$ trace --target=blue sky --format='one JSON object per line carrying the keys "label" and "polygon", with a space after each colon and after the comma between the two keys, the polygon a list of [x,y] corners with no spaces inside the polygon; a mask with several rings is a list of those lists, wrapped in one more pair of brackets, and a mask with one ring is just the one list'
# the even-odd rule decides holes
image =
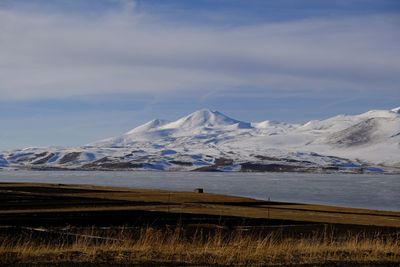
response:
{"label": "blue sky", "polygon": [[388,109],[400,106],[400,1],[379,0],[305,1],[290,0],[270,1],[257,0],[247,1],[222,0],[176,1],[150,0],[143,1],[119,0],[1,0],[0,6],[0,149],[34,146],[63,145],[81,145],[100,139],[120,134],[153,118],[176,119],[201,108],[217,110],[237,119],[248,121],[274,120],[296,122],[325,118],[339,113],[354,114],[373,109]]}

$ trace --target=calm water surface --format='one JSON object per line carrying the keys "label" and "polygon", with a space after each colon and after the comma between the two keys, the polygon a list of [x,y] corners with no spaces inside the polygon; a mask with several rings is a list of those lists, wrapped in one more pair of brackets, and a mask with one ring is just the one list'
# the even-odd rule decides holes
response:
{"label": "calm water surface", "polygon": [[251,197],[261,199],[271,198],[271,200],[326,204],[375,209],[400,211],[400,175],[384,175],[368,174],[364,175],[338,174],[307,174],[285,173],[225,173],[183,172],[128,172],[82,171],[12,171],[0,170],[0,182],[35,182],[81,184],[92,184],[96,185],[167,189],[182,191],[191,191],[195,188],[200,187],[209,192]]}

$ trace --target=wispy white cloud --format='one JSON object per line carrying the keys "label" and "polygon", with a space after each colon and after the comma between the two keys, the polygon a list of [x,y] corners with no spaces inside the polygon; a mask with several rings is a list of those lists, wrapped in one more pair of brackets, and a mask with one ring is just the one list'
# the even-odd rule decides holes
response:
{"label": "wispy white cloud", "polygon": [[202,92],[208,95],[215,90],[234,88],[255,88],[291,91],[317,91],[353,90],[370,92],[379,90],[383,92],[397,90],[400,83],[400,37],[398,32],[399,18],[394,15],[382,15],[301,20],[282,23],[267,23],[228,28],[217,26],[184,25],[165,20],[154,14],[136,12],[134,2],[126,1],[123,9],[86,18],[82,15],[76,15],[0,8],[0,100],[15,99],[58,98],[94,94],[121,93],[148,93],[161,94],[175,92],[183,93]]}

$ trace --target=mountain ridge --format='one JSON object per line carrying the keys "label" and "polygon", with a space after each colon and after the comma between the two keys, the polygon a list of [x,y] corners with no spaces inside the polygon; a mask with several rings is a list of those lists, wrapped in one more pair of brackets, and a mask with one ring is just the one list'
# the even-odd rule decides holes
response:
{"label": "mountain ridge", "polygon": [[260,122],[245,122],[231,118],[220,112],[202,109],[174,121],[156,119],[134,128],[119,136],[94,142],[82,147],[68,148],[31,148],[9,151],[2,154],[1,166],[6,167],[92,169],[166,170],[261,171],[322,171],[326,170],[345,171],[376,170],[388,172],[396,171],[400,164],[400,108],[388,110],[373,110],[356,115],[340,115],[322,120],[315,120],[300,124],[292,124],[267,120]]}

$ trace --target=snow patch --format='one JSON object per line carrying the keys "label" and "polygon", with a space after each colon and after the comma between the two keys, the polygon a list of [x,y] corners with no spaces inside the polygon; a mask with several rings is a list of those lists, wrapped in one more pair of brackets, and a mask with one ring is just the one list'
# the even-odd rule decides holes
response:
{"label": "snow patch", "polygon": [[3,155],[0,155],[0,167],[7,167],[9,165],[7,160],[5,159]]}
{"label": "snow patch", "polygon": [[391,110],[392,112],[400,114],[400,107],[396,107],[398,108],[395,108]]}

